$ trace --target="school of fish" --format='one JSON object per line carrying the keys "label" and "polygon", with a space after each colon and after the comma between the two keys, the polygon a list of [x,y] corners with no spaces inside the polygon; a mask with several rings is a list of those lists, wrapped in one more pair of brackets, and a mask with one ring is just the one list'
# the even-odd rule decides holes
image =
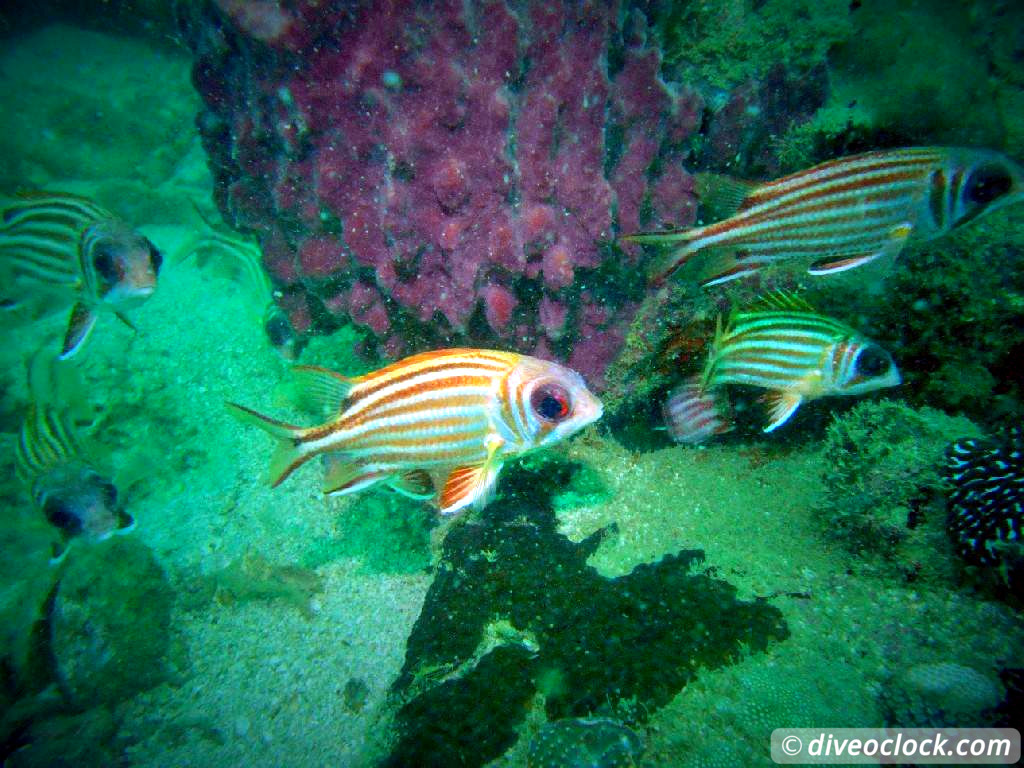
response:
{"label": "school of fish", "polygon": [[[227,403],[233,416],[268,433],[278,445],[270,461],[270,483],[276,487],[314,457],[322,457],[324,494],[345,495],[380,485],[434,506],[444,517],[483,507],[495,496],[500,471],[509,461],[568,439],[601,418],[604,407],[577,372],[556,363],[502,350],[455,348],[421,352],[356,378],[308,364],[292,368],[302,401],[319,409],[319,423],[303,426],[272,418],[244,405]],[[702,262],[701,283],[709,288],[781,265],[809,261],[808,273],[825,276],[899,254],[908,243],[936,238],[1001,207],[1024,199],[1024,168],[1003,154],[984,149],[916,147],[871,152],[832,160],[771,182],[747,182],[697,174],[702,202],[724,213],[721,219],[683,230],[626,235],[627,242],[658,246],[662,253],[652,259],[649,282],[658,287],[689,263]],[[804,402],[829,396],[861,394],[900,385],[899,367],[887,351],[841,320],[823,315],[796,296],[779,292],[720,316],[702,370],[689,374],[668,394],[662,413],[671,439],[694,446],[735,429],[730,394],[734,387],[762,390],[767,408],[763,432],[773,432],[788,422]],[[103,312],[132,325],[125,312],[140,308],[156,288],[163,256],[150,240],[108,210],[81,196],[48,191],[12,194],[0,208],[0,310],[10,317],[68,310],[67,328],[54,358],[63,364],[82,351]],[[100,540],[133,527],[109,474],[97,467],[58,400],[32,392],[17,446],[16,467],[37,509],[60,534],[54,557],[59,560],[75,540]],[[179,259],[219,265],[253,295],[270,342],[286,359],[297,359],[303,346],[278,306],[257,245],[220,231],[199,211],[209,231],[197,234]]]}

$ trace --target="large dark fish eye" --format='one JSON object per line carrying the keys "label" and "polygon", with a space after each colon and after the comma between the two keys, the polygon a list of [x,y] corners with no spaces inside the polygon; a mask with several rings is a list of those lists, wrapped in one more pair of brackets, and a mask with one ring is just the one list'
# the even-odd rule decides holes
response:
{"label": "large dark fish eye", "polygon": [[864,349],[857,358],[855,365],[856,371],[860,375],[873,377],[881,375],[888,371],[890,367],[890,360],[888,356],[881,348],[874,346],[869,346]]}
{"label": "large dark fish eye", "polygon": [[97,273],[106,281],[110,283],[116,282],[120,276],[112,254],[106,248],[99,248],[93,258],[93,264]]}
{"label": "large dark fish eye", "polygon": [[56,527],[70,534],[76,534],[81,532],[83,526],[81,520],[60,497],[52,496],[45,499],[43,506],[43,513],[47,520]]}
{"label": "large dark fish eye", "polygon": [[553,383],[547,383],[535,389],[531,396],[531,406],[534,411],[542,420],[550,422],[558,422],[569,416],[571,403],[568,391],[560,385]]}
{"label": "large dark fish eye", "polygon": [[158,273],[163,261],[162,253],[151,243],[149,243],[149,255],[150,263],[155,274]]}
{"label": "large dark fish eye", "polygon": [[965,184],[965,195],[967,200],[977,204],[987,204],[1009,192],[1013,184],[1011,176],[1005,168],[997,165],[981,166],[971,173]]}

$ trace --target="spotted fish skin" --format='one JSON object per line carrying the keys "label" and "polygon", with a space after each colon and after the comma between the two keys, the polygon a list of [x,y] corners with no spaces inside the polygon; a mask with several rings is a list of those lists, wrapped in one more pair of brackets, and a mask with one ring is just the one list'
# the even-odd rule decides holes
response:
{"label": "spotted fish skin", "polygon": [[471,505],[479,508],[488,502],[503,463],[508,459],[559,442],[601,417],[602,407],[577,373],[555,363],[509,352],[472,349],[449,349],[418,354],[358,378],[348,378],[324,369],[301,366],[294,370],[332,415],[324,424],[306,428],[279,422],[238,404],[228,404],[236,416],[267,431],[280,442],[270,466],[274,487],[305,462],[318,455],[327,455],[330,464],[324,482],[324,493],[347,494],[381,483],[415,498],[433,498],[444,515]]}
{"label": "spotted fish skin", "polygon": [[153,293],[163,257],[151,242],[105,209],[85,198],[64,193],[31,193],[4,205],[0,214],[0,278],[4,291],[0,298],[6,308],[16,308],[42,296],[56,299],[57,303],[73,305],[61,357],[70,357],[80,349],[95,325],[97,309],[113,312],[130,325],[122,313],[139,305]]}
{"label": "spotted fish skin", "polygon": [[765,184],[748,184],[735,214],[717,222],[682,231],[629,235],[632,242],[674,245],[673,251],[650,271],[651,283],[658,285],[700,251],[718,251],[731,256],[702,284],[711,286],[747,276],[781,260],[805,257],[813,260],[808,272],[819,275],[849,270],[885,255],[899,253],[909,240],[931,240],[996,208],[1024,199],[1024,168],[1000,153],[986,149],[922,147],[876,151],[833,160]]}
{"label": "spotted fish skin", "polygon": [[947,526],[959,554],[967,561],[984,566],[1004,565],[1012,548],[1019,559],[1024,539],[1024,433],[1014,428],[1005,439],[963,439],[951,444],[946,456],[946,478],[952,489],[949,497]]}

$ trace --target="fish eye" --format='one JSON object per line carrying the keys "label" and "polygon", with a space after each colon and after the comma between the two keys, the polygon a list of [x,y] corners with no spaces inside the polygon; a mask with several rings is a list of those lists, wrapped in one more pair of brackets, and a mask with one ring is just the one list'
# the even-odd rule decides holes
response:
{"label": "fish eye", "polygon": [[109,250],[103,249],[99,249],[93,258],[93,264],[97,273],[105,280],[109,282],[116,282],[119,278],[118,270],[113,257]]}
{"label": "fish eye", "polygon": [[568,391],[560,385],[552,383],[547,383],[537,388],[531,395],[531,407],[540,418],[548,422],[558,422],[566,418],[570,412],[570,397]]}
{"label": "fish eye", "polygon": [[82,528],[82,522],[61,498],[51,496],[46,499],[43,505],[43,512],[48,522],[58,528],[72,534],[80,532]]}
{"label": "fish eye", "polygon": [[878,376],[887,372],[890,367],[890,360],[888,356],[881,348],[874,346],[869,346],[864,349],[857,358],[855,365],[856,372],[861,375],[866,376]]}
{"label": "fish eye", "polygon": [[156,247],[150,243],[149,246],[149,255],[150,263],[155,274],[158,273],[163,261],[162,255]]}
{"label": "fish eye", "polygon": [[997,165],[989,165],[977,169],[970,174],[965,185],[965,195],[968,201],[978,204],[986,204],[1009,192],[1012,187],[1012,178],[1006,169]]}

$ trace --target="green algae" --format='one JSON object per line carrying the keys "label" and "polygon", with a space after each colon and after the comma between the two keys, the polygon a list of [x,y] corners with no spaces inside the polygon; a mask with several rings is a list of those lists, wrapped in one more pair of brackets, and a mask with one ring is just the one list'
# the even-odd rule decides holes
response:
{"label": "green algae", "polygon": [[945,529],[944,483],[942,472],[946,447],[957,438],[978,436],[981,431],[970,421],[927,408],[914,410],[896,401],[864,402],[835,420],[826,433],[823,452],[826,467],[823,480],[828,491],[819,510],[827,535],[840,541],[845,547],[877,566],[879,556],[906,579],[949,579],[952,568],[951,549]]}
{"label": "green algae", "polygon": [[655,13],[655,20],[665,57],[665,68],[681,82],[706,84],[716,88],[729,89],[748,79],[761,77],[779,63],[792,70],[805,70],[823,62],[831,45],[848,38],[853,29],[849,17],[849,3],[844,0],[767,0],[759,3],[752,0],[729,0],[725,2],[691,2],[687,0],[676,0],[661,6]]}

